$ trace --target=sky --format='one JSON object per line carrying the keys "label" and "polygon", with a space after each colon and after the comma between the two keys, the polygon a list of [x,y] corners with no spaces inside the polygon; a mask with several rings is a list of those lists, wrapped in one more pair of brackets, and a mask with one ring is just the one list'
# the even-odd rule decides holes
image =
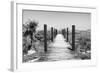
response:
{"label": "sky", "polygon": [[47,24],[47,27],[48,31],[51,27],[58,28],[56,29],[60,30],[64,28],[67,28],[68,27],[70,31],[72,28],[72,27],[70,26],[75,25],[77,31],[78,30],[90,30],[91,28],[91,14],[89,13],[83,13],[69,12],[62,12],[48,11],[40,11],[36,10],[38,11],[34,10],[23,10],[23,18],[22,21],[23,19],[23,24],[24,24],[30,21],[31,20],[33,20],[39,23],[37,29],[38,30],[43,30],[43,25],[46,24]]}

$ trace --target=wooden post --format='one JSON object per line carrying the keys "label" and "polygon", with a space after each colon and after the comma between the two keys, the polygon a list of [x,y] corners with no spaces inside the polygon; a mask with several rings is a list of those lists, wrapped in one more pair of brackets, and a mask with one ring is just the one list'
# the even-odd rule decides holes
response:
{"label": "wooden post", "polygon": [[64,30],[63,28],[62,33],[65,39],[65,28]]}
{"label": "wooden post", "polygon": [[72,25],[72,50],[75,51],[75,25]]}
{"label": "wooden post", "polygon": [[53,32],[53,27],[51,27],[51,40],[53,43],[53,35],[54,37]]}
{"label": "wooden post", "polygon": [[44,51],[47,52],[47,26],[48,25],[44,24]]}
{"label": "wooden post", "polygon": [[58,32],[57,33],[57,28],[56,31],[56,36]]}
{"label": "wooden post", "polygon": [[64,29],[62,29],[62,34],[64,37]]}
{"label": "wooden post", "polygon": [[55,39],[55,27],[54,29],[54,33],[53,31],[54,36],[53,36]]}
{"label": "wooden post", "polygon": [[67,27],[67,43],[69,40],[68,36],[69,38],[69,32]]}
{"label": "wooden post", "polygon": [[57,29],[54,29],[54,39],[56,37],[57,33]]}

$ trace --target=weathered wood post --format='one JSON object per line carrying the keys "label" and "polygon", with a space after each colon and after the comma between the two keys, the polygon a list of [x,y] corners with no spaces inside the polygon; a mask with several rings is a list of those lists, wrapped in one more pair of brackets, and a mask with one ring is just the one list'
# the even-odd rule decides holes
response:
{"label": "weathered wood post", "polygon": [[54,36],[53,36],[55,39],[55,27],[54,29],[54,33],[53,31]]}
{"label": "weathered wood post", "polygon": [[53,35],[54,37],[53,32],[53,27],[51,27],[51,40],[53,43]]}
{"label": "weathered wood post", "polygon": [[69,32],[67,27],[67,43],[69,40],[68,36],[69,38]]}
{"label": "weathered wood post", "polygon": [[44,24],[44,51],[47,52],[47,26],[48,25]]}
{"label": "weathered wood post", "polygon": [[75,25],[72,25],[72,50],[75,51]]}
{"label": "weathered wood post", "polygon": [[58,32],[56,28],[56,36]]}
{"label": "weathered wood post", "polygon": [[65,28],[64,30],[63,28],[62,33],[65,39]]}
{"label": "weathered wood post", "polygon": [[62,32],[61,30],[63,37],[64,35],[64,30],[62,28]]}
{"label": "weathered wood post", "polygon": [[54,29],[54,37],[56,37],[57,33],[57,29]]}

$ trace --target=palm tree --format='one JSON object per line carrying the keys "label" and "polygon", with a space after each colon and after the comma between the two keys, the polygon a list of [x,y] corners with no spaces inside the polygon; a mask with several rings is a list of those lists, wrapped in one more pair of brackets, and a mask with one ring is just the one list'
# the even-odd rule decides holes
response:
{"label": "palm tree", "polygon": [[[25,24],[23,24],[23,46],[25,46],[23,49],[24,52],[27,53],[27,51],[31,48],[33,40],[34,40],[33,35],[36,31],[36,26],[37,28],[38,23],[34,21],[30,21],[29,23]],[[26,38],[29,37],[31,39],[30,44],[31,45],[28,44],[27,46],[28,41],[27,43]],[[30,47],[29,48],[29,46],[30,46]]]}
{"label": "palm tree", "polygon": [[38,24],[38,22],[32,21],[30,21],[28,25],[28,32],[30,36],[31,40],[31,45],[32,43],[32,41],[36,39],[33,39],[33,35],[36,31],[36,28]]}

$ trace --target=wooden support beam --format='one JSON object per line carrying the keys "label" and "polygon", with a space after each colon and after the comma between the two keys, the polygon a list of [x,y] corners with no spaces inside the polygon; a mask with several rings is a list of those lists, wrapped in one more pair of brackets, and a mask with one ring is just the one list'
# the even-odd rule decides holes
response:
{"label": "wooden support beam", "polygon": [[65,33],[66,33],[65,29],[62,29],[62,33],[65,39]]}
{"label": "wooden support beam", "polygon": [[72,25],[72,50],[75,51],[75,25]]}
{"label": "wooden support beam", "polygon": [[56,37],[57,33],[57,29],[54,29],[54,39]]}
{"label": "wooden support beam", "polygon": [[57,28],[56,30],[56,36],[58,33]]}
{"label": "wooden support beam", "polygon": [[53,38],[54,34],[53,31],[53,27],[51,27],[51,40],[53,43]]}
{"label": "wooden support beam", "polygon": [[67,43],[69,40],[69,31],[67,27]]}
{"label": "wooden support beam", "polygon": [[55,39],[55,27],[54,29],[54,33],[53,31],[54,36],[53,36]]}
{"label": "wooden support beam", "polygon": [[47,52],[47,26],[48,25],[44,24],[44,51]]}

